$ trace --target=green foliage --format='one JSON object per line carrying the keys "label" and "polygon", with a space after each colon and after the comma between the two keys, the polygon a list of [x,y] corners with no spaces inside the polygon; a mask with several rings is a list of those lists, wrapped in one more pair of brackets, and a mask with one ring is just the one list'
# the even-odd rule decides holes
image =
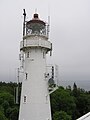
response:
{"label": "green foliage", "polygon": [[10,120],[18,120],[18,107],[17,109],[16,107],[12,109],[10,116]]}
{"label": "green foliage", "polygon": [[13,108],[9,107],[6,109],[5,116],[10,119],[10,116],[12,112],[12,109]]}
{"label": "green foliage", "polygon": [[[75,120],[84,114],[85,114],[90,111],[90,91],[88,91],[88,92],[82,89],[78,88],[76,84],[74,82],[73,89],[71,89],[71,86],[66,87],[66,89],[62,87],[59,87],[56,91],[52,93],[50,97],[51,99],[51,104],[52,116],[53,120]],[[14,103],[14,92],[15,88],[17,85],[18,84],[14,83],[10,82],[11,83],[0,82],[0,120],[18,120],[19,106]],[[20,86],[22,85],[20,84],[18,85]],[[19,97],[20,99],[20,96]]]}
{"label": "green foliage", "polygon": [[3,112],[0,111],[0,120],[8,120],[5,116]]}
{"label": "green foliage", "polygon": [[14,103],[14,96],[7,92],[3,92],[1,93],[0,94],[0,104],[1,104],[6,101],[8,101],[8,103],[12,106]]}
{"label": "green foliage", "polygon": [[73,91],[69,85],[65,90],[63,87],[59,87],[54,93],[52,93],[50,97],[51,97],[51,104],[53,120],[59,120],[55,118],[57,116],[58,119],[60,113],[58,112],[63,111],[66,113],[67,113],[67,115],[71,116],[72,120],[76,120],[76,119],[90,111],[90,92],[87,92],[84,90],[76,87],[78,86],[74,83],[73,87]]}
{"label": "green foliage", "polygon": [[5,83],[0,82],[0,120],[18,120],[18,111],[19,107],[14,103],[14,89],[17,85],[18,84],[14,83],[9,82],[11,83],[7,83],[3,82]]}
{"label": "green foliage", "polygon": [[51,94],[51,101],[52,111],[53,113],[57,111],[61,111],[61,110],[66,112],[71,115],[73,111],[75,111],[76,106],[75,101],[73,96],[71,96],[69,92],[61,88],[58,89],[58,90]]}
{"label": "green foliage", "polygon": [[71,116],[66,113],[67,112],[61,111],[59,112],[55,112],[53,116],[53,119],[56,120],[71,120]]}

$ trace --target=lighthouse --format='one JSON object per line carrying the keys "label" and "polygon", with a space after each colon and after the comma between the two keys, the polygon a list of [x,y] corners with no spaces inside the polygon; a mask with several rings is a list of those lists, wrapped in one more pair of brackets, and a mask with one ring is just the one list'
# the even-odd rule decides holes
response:
{"label": "lighthouse", "polygon": [[[20,43],[20,48],[22,65],[21,66],[23,69],[23,77],[21,94],[20,107],[19,116],[19,120],[51,120],[51,110],[50,103],[49,90],[48,79],[47,79],[49,74],[47,74],[46,63],[46,54],[48,54],[51,50],[52,52],[52,44],[48,39],[48,34],[49,30],[48,29],[49,25],[45,22],[41,20],[40,19],[38,14],[36,13],[35,13],[30,21],[25,21],[25,18],[24,20],[24,24],[23,39]],[[24,18],[26,17],[25,10],[24,12]]]}

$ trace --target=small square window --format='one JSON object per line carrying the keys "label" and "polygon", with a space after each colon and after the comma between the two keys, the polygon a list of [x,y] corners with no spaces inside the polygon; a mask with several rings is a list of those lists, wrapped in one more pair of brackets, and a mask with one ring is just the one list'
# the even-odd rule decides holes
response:
{"label": "small square window", "polygon": [[25,104],[27,99],[25,95],[24,97],[24,102]]}
{"label": "small square window", "polygon": [[29,56],[29,52],[27,52],[27,58],[31,57]]}
{"label": "small square window", "polygon": [[25,78],[27,81],[28,74],[29,73],[25,73]]}

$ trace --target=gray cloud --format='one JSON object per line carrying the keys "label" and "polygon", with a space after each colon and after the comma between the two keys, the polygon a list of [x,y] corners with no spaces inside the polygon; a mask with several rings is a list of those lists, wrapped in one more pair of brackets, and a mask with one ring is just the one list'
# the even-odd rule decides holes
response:
{"label": "gray cloud", "polygon": [[[16,69],[19,65],[18,57],[19,51],[19,43],[21,39],[22,41],[22,20],[23,22],[22,13],[22,9],[26,7],[27,15],[27,20],[31,19],[34,12],[37,7],[38,14],[39,13],[40,13],[40,17],[46,21],[47,21],[47,17],[49,14],[51,18],[50,29],[50,40],[53,44],[53,55],[51,59],[52,59],[53,63],[56,63],[59,67],[59,73],[61,77],[60,79],[65,80],[86,80],[84,79],[90,80],[90,13],[90,1],[88,0],[74,0],[76,1],[68,0],[55,0],[51,1],[45,0],[37,0],[39,1],[31,0],[18,0],[14,1],[10,0],[6,1],[5,0],[1,0],[0,3],[0,59],[0,80],[4,80],[7,81],[11,79],[16,80],[15,75],[16,75],[15,71]],[[48,57],[49,61],[50,63],[50,59]]]}

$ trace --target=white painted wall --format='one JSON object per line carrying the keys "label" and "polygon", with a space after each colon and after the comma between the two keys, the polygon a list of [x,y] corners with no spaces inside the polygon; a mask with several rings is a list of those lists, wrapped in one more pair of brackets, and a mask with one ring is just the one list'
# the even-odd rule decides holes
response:
{"label": "white painted wall", "polygon": [[[28,47],[26,49],[24,48],[25,55],[24,66],[24,78],[22,84],[21,102],[20,107],[19,120],[51,120],[51,114],[50,101],[48,87],[48,82],[45,78],[46,68],[46,51],[50,49],[50,42],[47,41],[49,48],[45,47],[42,47],[38,45],[32,47],[28,42]],[[26,96],[26,102],[24,102],[24,96]],[[27,55],[29,52],[29,57],[27,57]],[[29,37],[28,39],[30,40]]]}

